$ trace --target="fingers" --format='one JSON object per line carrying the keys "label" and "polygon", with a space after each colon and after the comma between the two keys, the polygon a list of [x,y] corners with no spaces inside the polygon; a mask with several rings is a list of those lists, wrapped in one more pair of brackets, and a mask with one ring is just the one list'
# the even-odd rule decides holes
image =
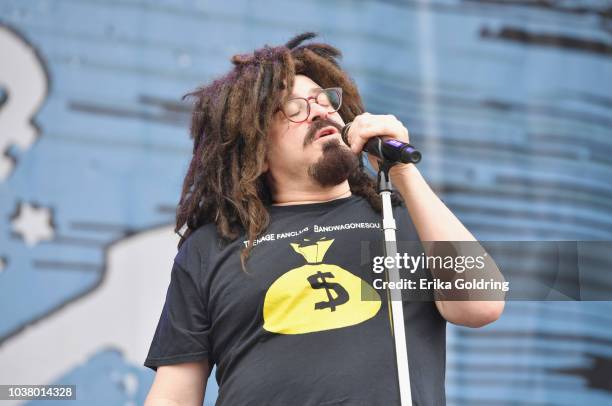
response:
{"label": "fingers", "polygon": [[409,142],[409,134],[407,128],[393,115],[373,115],[367,112],[360,115],[356,116],[351,125],[348,132],[347,137],[351,150],[357,154],[361,152],[366,142],[371,138],[377,136],[382,136],[392,138],[404,142]]}

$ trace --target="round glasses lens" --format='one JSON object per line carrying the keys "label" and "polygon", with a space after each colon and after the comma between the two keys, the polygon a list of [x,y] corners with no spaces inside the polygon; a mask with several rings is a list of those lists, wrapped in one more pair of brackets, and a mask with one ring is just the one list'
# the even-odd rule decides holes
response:
{"label": "round glasses lens", "polygon": [[292,99],[285,104],[283,109],[286,116],[289,120],[298,122],[303,121],[307,119],[308,111],[308,107],[305,99]]}
{"label": "round glasses lens", "polygon": [[337,111],[340,107],[341,103],[341,99],[340,94],[337,90],[333,89],[326,89],[317,96],[317,103],[322,106],[329,108],[330,111]]}

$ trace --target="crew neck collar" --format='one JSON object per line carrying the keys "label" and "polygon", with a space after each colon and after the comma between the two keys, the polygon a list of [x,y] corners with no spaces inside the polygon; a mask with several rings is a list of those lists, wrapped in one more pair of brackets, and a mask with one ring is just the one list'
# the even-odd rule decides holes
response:
{"label": "crew neck collar", "polygon": [[359,196],[352,194],[350,196],[344,197],[322,202],[310,203],[303,203],[288,205],[270,205],[268,210],[276,212],[292,211],[296,209],[312,209],[329,208],[338,206],[353,199],[355,199]]}

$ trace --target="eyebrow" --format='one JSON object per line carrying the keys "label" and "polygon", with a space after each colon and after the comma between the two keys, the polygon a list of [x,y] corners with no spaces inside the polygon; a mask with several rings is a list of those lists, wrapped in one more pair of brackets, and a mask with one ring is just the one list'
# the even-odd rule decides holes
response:
{"label": "eyebrow", "polygon": [[[308,94],[311,95],[316,91],[323,90],[323,88],[319,87],[314,87],[310,89],[309,88]],[[303,96],[299,96],[293,93],[289,95],[289,99],[290,98],[302,97]]]}

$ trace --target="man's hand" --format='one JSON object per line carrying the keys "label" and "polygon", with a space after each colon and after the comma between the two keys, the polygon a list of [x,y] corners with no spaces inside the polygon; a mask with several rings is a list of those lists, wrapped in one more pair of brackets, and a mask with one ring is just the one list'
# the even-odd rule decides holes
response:
{"label": "man's hand", "polygon": [[[409,133],[407,128],[393,115],[374,115],[366,112],[355,117],[348,131],[347,139],[351,149],[355,154],[359,154],[362,150],[366,142],[372,137],[381,136],[385,139],[395,139],[402,142],[409,143]],[[390,174],[401,171],[412,164],[398,164],[392,167]],[[369,161],[373,168],[378,172],[378,159],[370,154],[368,154]]]}

